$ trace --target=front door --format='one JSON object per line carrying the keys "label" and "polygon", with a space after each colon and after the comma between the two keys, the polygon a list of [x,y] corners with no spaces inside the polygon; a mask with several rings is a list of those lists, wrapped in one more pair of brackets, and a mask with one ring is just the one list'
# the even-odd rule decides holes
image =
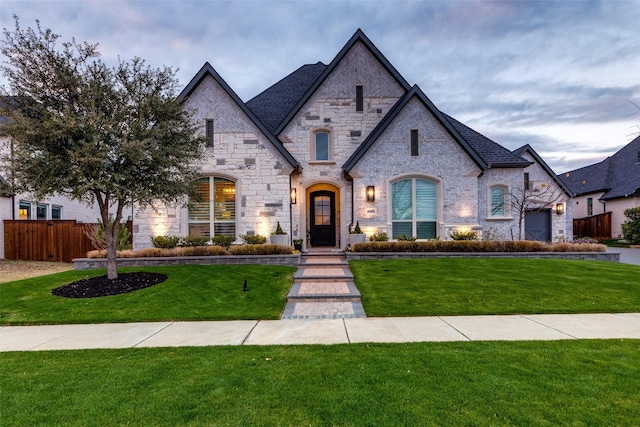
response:
{"label": "front door", "polygon": [[335,246],[336,242],[335,229],[335,193],[328,191],[317,191],[310,194],[310,238],[312,247],[323,246]]}
{"label": "front door", "polygon": [[547,241],[551,241],[551,210],[541,210],[539,211],[527,211],[525,218],[525,239],[528,240]]}

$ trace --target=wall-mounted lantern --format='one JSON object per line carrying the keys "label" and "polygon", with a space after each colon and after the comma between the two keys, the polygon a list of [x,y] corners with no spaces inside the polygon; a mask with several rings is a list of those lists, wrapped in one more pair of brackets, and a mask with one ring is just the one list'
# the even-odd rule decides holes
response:
{"label": "wall-mounted lantern", "polygon": [[291,204],[294,204],[294,206],[297,202],[297,193],[296,188],[292,188],[291,191],[290,196]]}
{"label": "wall-mounted lantern", "polygon": [[367,186],[366,193],[366,198],[367,202],[374,202],[375,200],[375,187],[373,186]]}
{"label": "wall-mounted lantern", "polygon": [[563,203],[557,203],[555,207],[557,215],[561,215],[564,214],[565,210],[565,204]]}

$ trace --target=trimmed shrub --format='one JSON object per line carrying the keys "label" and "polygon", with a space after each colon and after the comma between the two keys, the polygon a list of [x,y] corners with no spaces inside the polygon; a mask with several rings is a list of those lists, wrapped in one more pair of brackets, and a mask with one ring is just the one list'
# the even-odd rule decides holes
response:
{"label": "trimmed shrub", "polygon": [[372,235],[369,238],[371,242],[385,242],[389,240],[387,233],[383,232],[377,232]]}
{"label": "trimmed shrub", "polygon": [[266,238],[265,236],[257,235],[241,235],[240,237],[244,240],[247,245],[256,245],[265,244],[266,242]]}
{"label": "trimmed shrub", "polygon": [[186,247],[192,247],[205,246],[210,241],[209,237],[203,236],[194,236],[190,235],[180,239],[179,246]]}
{"label": "trimmed shrub", "polygon": [[235,245],[231,247],[229,251],[231,255],[277,255],[292,254],[293,252],[291,246],[278,245],[266,244],[247,244],[245,245]]}
{"label": "trimmed shrub", "polygon": [[236,239],[232,236],[222,235],[216,235],[211,239],[213,245],[223,247],[228,249],[234,241]]}
{"label": "trimmed shrub", "polygon": [[226,249],[220,246],[191,246],[189,247],[182,247],[176,248],[172,250],[173,254],[170,256],[218,256],[229,255]]}
{"label": "trimmed shrub", "polygon": [[271,234],[276,235],[286,235],[287,233],[282,229],[280,224],[278,220],[276,230]]}
{"label": "trimmed shrub", "polygon": [[398,236],[397,239],[399,241],[416,241],[417,239],[417,237],[409,237],[403,234],[403,235]]}
{"label": "trimmed shrub", "polygon": [[361,229],[359,225],[359,221],[357,221],[355,226],[351,232],[351,234],[362,234],[362,233]]}
{"label": "trimmed shrub", "polygon": [[474,240],[472,241],[478,240],[478,233],[473,231],[455,231],[450,233],[450,237],[454,240],[456,241],[461,240]]}
{"label": "trimmed shrub", "polygon": [[628,218],[622,225],[622,229],[625,240],[631,244],[636,245],[640,245],[640,207],[634,207],[624,211],[624,215]]}
{"label": "trimmed shrub", "polygon": [[563,243],[551,244],[535,241],[473,241],[469,240],[449,241],[432,240],[428,241],[367,242],[354,245],[352,249],[355,252],[602,252],[606,251],[606,246],[597,244],[581,244]]}
{"label": "trimmed shrub", "polygon": [[151,242],[154,248],[161,248],[168,249],[177,247],[180,241],[180,237],[176,236],[163,236],[159,236],[151,237]]}

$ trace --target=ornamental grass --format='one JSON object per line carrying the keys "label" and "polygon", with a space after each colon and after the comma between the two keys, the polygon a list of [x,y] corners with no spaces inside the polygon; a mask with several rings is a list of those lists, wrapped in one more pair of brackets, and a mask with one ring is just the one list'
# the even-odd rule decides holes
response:
{"label": "ornamental grass", "polygon": [[[228,249],[223,246],[212,245],[208,246],[190,246],[171,248],[147,248],[134,251],[133,250],[117,251],[117,258],[138,258],[161,257],[211,256],[246,255],[279,255],[292,254],[294,250],[289,246],[267,244],[261,245],[257,244],[251,245],[248,244],[232,246]],[[87,258],[106,258],[106,250],[96,250],[87,252]]]}

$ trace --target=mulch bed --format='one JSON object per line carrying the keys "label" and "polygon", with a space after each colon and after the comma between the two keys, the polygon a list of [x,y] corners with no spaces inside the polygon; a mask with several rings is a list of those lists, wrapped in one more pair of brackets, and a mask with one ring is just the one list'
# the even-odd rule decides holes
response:
{"label": "mulch bed", "polygon": [[133,273],[119,273],[117,279],[113,280],[109,280],[106,275],[81,280],[53,289],[51,293],[54,295],[69,298],[91,298],[123,294],[150,287],[160,283],[166,280],[167,276],[163,274],[143,272],[135,272]]}

